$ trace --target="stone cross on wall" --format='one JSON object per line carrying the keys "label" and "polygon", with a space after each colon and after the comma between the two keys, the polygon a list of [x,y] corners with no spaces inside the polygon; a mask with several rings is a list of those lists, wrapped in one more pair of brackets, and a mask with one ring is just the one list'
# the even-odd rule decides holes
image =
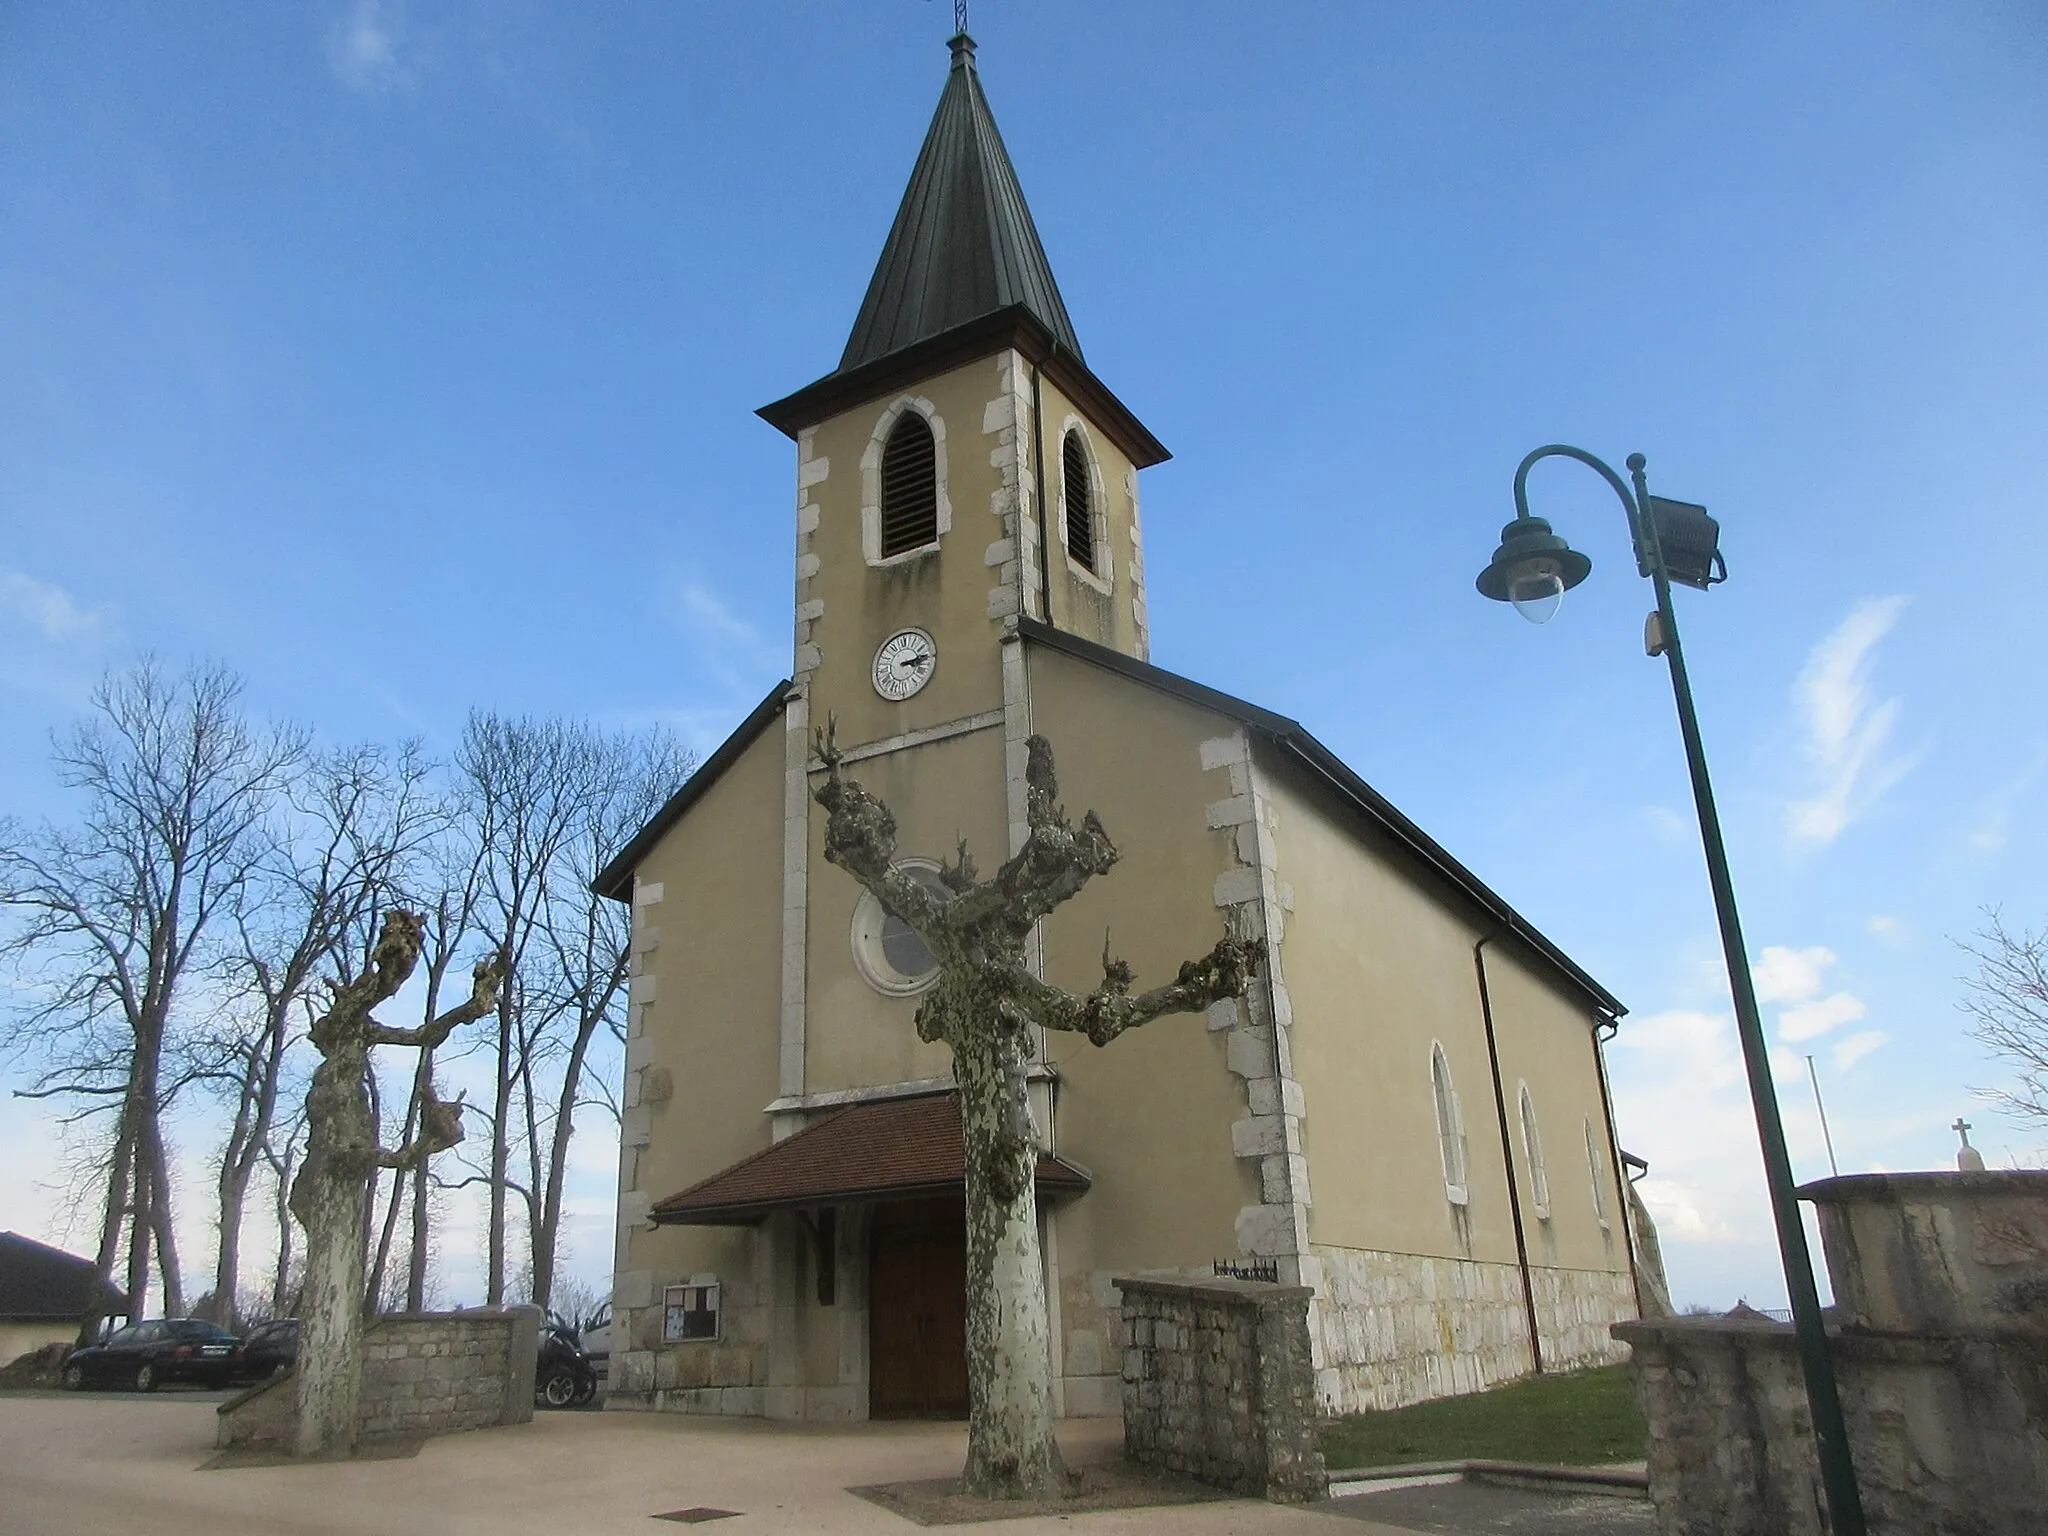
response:
{"label": "stone cross on wall", "polygon": [[1970,1123],[1959,1117],[1951,1126],[1958,1134],[1962,1143],[1957,1155],[1958,1170],[1966,1172],[1980,1172],[1985,1170],[1985,1164],[1980,1152],[1969,1143],[1967,1134],[1971,1127]]}

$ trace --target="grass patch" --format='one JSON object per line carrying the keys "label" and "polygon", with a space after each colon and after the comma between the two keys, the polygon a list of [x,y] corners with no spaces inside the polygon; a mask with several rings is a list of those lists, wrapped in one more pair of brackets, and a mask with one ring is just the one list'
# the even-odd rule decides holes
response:
{"label": "grass patch", "polygon": [[1328,1467],[1340,1469],[1434,1461],[1489,1459],[1559,1465],[1590,1465],[1641,1460],[1646,1454],[1646,1427],[1636,1407],[1625,1365],[1536,1377],[1485,1392],[1430,1401],[1400,1409],[1356,1414],[1325,1423],[1319,1437]]}

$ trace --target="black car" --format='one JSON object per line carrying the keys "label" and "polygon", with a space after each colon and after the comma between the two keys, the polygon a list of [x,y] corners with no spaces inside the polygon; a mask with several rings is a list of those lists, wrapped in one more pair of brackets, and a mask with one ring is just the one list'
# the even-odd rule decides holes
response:
{"label": "black car", "polygon": [[289,1370],[295,1365],[299,1326],[296,1317],[276,1320],[259,1325],[242,1339],[234,1355],[233,1375],[240,1380],[261,1381]]}
{"label": "black car", "polygon": [[167,1381],[193,1381],[212,1388],[226,1385],[232,1373],[238,1339],[213,1323],[196,1319],[159,1319],[134,1323],[118,1330],[101,1343],[76,1349],[67,1357],[61,1374],[64,1387],[75,1390],[94,1385],[127,1385],[138,1391],[151,1391]]}
{"label": "black car", "polygon": [[563,1319],[550,1315],[541,1329],[536,1370],[535,1395],[537,1405],[553,1408],[563,1408],[587,1404],[597,1394],[598,1378],[595,1367],[583,1350],[575,1330]]}

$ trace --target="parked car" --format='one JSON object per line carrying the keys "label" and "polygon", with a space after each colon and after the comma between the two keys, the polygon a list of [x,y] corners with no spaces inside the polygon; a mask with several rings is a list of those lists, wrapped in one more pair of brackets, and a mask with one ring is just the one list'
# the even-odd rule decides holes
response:
{"label": "parked car", "polygon": [[66,1388],[76,1390],[92,1385],[126,1385],[145,1393],[168,1381],[190,1381],[215,1388],[227,1384],[233,1372],[238,1339],[212,1322],[189,1318],[145,1320],[118,1329],[101,1343],[76,1349],[67,1356],[60,1376]]}
{"label": "parked car", "polygon": [[259,1325],[243,1338],[235,1353],[233,1373],[238,1380],[261,1381],[289,1370],[295,1364],[299,1325],[296,1317],[276,1320]]}
{"label": "parked car", "polygon": [[565,1320],[551,1314],[546,1319],[541,1330],[536,1370],[535,1392],[536,1406],[563,1408],[586,1404],[595,1396],[598,1386],[597,1371],[578,1340],[576,1332]]}
{"label": "parked car", "polygon": [[612,1314],[611,1303],[605,1302],[583,1321],[577,1331],[581,1346],[602,1380],[608,1376]]}

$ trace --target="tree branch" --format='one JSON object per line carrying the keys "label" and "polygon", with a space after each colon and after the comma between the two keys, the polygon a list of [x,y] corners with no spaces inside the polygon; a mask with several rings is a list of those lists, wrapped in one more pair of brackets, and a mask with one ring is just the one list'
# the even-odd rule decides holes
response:
{"label": "tree branch", "polygon": [[473,967],[472,992],[466,1000],[417,1028],[386,1027],[373,1019],[367,1020],[369,1044],[419,1047],[429,1049],[438,1048],[455,1028],[490,1014],[496,1006],[498,990],[506,972],[505,956],[498,951]]}
{"label": "tree branch", "polygon": [[843,868],[869,890],[890,914],[899,918],[932,943],[940,932],[946,903],[895,866],[896,822],[887,807],[868,793],[860,783],[841,775],[842,754],[836,749],[836,718],[828,715],[828,724],[814,735],[815,754],[829,777],[812,795],[828,813],[824,857]]}
{"label": "tree branch", "polygon": [[1125,962],[1111,958],[1105,944],[1105,981],[1094,991],[1081,998],[1019,970],[1011,982],[1031,1020],[1045,1028],[1084,1034],[1099,1047],[1123,1033],[1165,1015],[1202,1011],[1218,1001],[1243,995],[1251,979],[1265,962],[1267,948],[1264,939],[1243,939],[1231,932],[1203,958],[1182,963],[1174,982],[1134,996],[1128,994],[1133,972]]}

